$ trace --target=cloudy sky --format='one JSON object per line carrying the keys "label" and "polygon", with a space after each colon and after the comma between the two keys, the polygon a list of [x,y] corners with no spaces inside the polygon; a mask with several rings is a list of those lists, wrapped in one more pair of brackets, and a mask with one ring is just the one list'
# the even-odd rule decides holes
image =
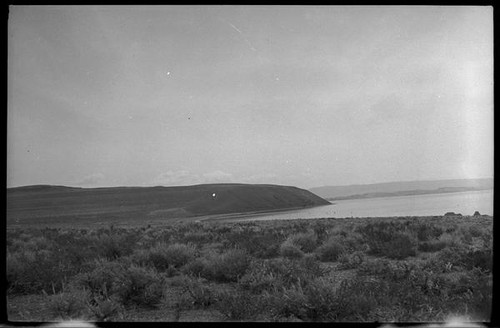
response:
{"label": "cloudy sky", "polygon": [[217,182],[271,183],[307,187],[418,180],[493,177],[493,15],[491,7],[251,6],[10,6],[8,56],[8,150],[7,187],[34,184],[52,184],[76,186],[177,185]]}

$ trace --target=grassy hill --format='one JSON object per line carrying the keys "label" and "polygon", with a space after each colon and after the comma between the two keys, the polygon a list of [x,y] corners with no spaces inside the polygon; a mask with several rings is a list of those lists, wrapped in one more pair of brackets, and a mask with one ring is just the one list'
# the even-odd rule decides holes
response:
{"label": "grassy hill", "polygon": [[171,187],[122,187],[100,188],[79,188],[60,186],[41,185],[20,187],[7,189],[7,224],[24,223],[33,223],[48,224],[54,222],[82,222],[82,220],[130,219],[142,220],[150,218],[160,219],[181,218],[219,214],[252,212],[257,211],[271,211],[284,209],[325,205],[330,203],[306,190],[288,186],[269,185],[233,184],[208,184],[202,185]]}

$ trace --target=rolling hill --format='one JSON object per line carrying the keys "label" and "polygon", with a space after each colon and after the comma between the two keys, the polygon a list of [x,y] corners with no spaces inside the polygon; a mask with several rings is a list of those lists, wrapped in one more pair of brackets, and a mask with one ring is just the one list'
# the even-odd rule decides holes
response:
{"label": "rolling hill", "polygon": [[80,188],[60,186],[42,185],[19,187],[7,189],[7,223],[37,222],[41,224],[59,221],[76,222],[111,219],[133,219],[138,220],[152,218],[160,219],[183,218],[218,214],[239,213],[262,211],[269,211],[325,205],[330,203],[308,191],[294,187],[274,185],[230,184],[208,184],[204,185],[169,187],[121,187],[99,188]]}
{"label": "rolling hill", "polygon": [[309,189],[310,191],[326,199],[333,200],[366,198],[385,197],[424,194],[434,194],[441,193],[493,189],[493,179],[458,179],[454,180],[413,181],[403,182],[395,182],[360,185],[334,186],[326,186]]}

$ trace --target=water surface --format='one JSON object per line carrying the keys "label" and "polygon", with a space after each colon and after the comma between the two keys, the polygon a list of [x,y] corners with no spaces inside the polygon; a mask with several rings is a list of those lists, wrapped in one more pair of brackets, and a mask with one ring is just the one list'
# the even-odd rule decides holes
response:
{"label": "water surface", "polygon": [[335,217],[341,218],[348,217],[380,217],[403,216],[439,216],[449,212],[459,213],[463,215],[473,215],[474,211],[478,211],[482,214],[493,215],[493,190],[475,191],[405,196],[372,198],[368,199],[356,199],[335,201],[334,204],[312,208],[280,212],[279,213],[259,214],[244,218],[244,220],[264,220],[287,219],[328,218]]}

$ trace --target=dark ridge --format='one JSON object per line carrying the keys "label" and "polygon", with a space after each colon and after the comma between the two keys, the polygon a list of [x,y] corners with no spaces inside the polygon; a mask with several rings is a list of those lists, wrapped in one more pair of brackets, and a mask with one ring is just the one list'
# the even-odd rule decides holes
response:
{"label": "dark ridge", "polygon": [[26,186],[21,186],[17,187],[7,188],[7,192],[9,193],[14,192],[27,192],[31,191],[36,192],[44,192],[57,191],[70,190],[81,189],[83,188],[76,187],[72,187],[56,185],[30,185]]}
{"label": "dark ridge", "polygon": [[115,220],[125,219],[142,220],[149,218],[163,219],[182,218],[219,214],[240,213],[310,207],[330,204],[329,202],[306,190],[290,186],[259,184],[206,184],[201,185],[166,187],[117,187],[95,188],[77,188],[61,186],[29,186],[7,189],[7,223],[38,222],[50,222],[56,220],[90,220],[111,218]]}

